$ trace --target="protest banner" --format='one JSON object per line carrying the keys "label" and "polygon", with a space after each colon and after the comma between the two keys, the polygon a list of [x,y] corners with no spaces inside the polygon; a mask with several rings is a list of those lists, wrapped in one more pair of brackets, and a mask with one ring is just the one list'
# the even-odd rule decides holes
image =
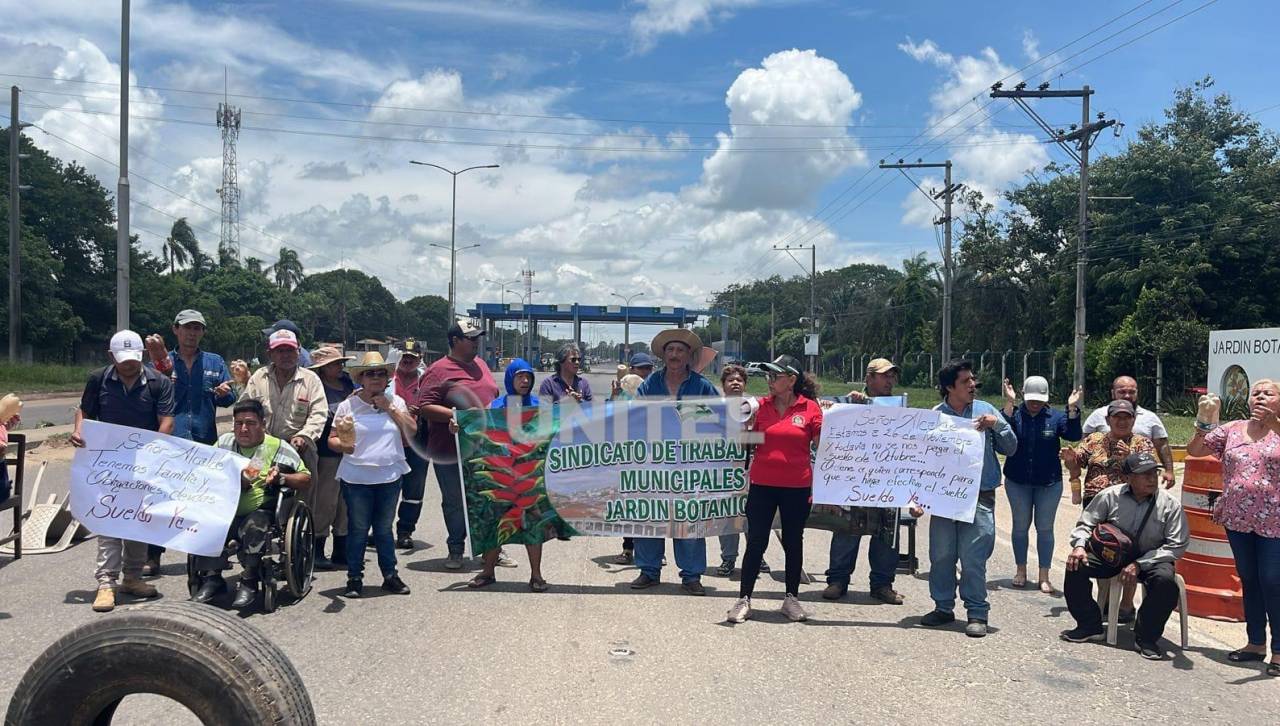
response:
{"label": "protest banner", "polygon": [[974,516],[984,456],[983,434],[974,429],[974,421],[923,409],[849,405],[832,407],[825,413],[820,444],[815,463],[813,503],[871,507],[902,507],[916,502],[931,515],[971,522]]}
{"label": "protest banner", "polygon": [[81,432],[86,446],[76,450],[72,461],[70,495],[72,514],[94,534],[155,544],[191,554],[214,556],[220,554],[240,496],[240,474],[248,460],[231,452],[187,440],[135,428],[91,421],[85,421]]}
{"label": "protest banner", "polygon": [[577,535],[696,538],[743,531],[747,481],[737,404],[710,401],[601,403],[591,406],[564,405],[533,410],[458,411],[460,460],[473,552],[503,544],[545,540],[548,526]]}

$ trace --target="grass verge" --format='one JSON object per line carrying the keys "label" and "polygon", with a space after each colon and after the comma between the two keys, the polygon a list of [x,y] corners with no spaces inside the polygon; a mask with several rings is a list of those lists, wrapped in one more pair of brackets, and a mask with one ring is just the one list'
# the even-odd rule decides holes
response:
{"label": "grass verge", "polygon": [[91,367],[44,364],[20,365],[0,363],[0,392],[14,392],[20,394],[59,392],[78,392],[82,390]]}

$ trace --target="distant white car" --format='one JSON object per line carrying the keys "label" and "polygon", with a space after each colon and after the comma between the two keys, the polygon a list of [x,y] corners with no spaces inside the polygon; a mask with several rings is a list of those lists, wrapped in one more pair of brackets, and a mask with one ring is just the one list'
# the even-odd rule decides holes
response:
{"label": "distant white car", "polygon": [[763,367],[764,364],[760,362],[751,362],[746,364],[745,368],[749,377],[765,377],[766,371]]}

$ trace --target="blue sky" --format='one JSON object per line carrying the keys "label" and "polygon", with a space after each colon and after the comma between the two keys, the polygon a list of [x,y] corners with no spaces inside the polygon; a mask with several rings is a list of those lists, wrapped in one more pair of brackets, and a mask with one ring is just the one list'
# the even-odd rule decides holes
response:
{"label": "blue sky", "polygon": [[[499,297],[491,279],[514,280],[525,264],[535,269],[538,301],[599,303],[615,292],[646,291],[645,302],[702,306],[711,291],[761,275],[799,273],[794,263],[768,248],[776,242],[816,242],[820,268],[870,260],[894,265],[917,251],[936,256],[931,207],[901,176],[870,168],[885,155],[956,160],[956,178],[994,195],[1049,159],[1061,159],[1017,109],[985,98],[988,83],[1033,61],[1022,77],[1096,89],[1093,107],[1127,123],[1126,136],[1101,140],[1101,152],[1118,150],[1142,123],[1158,119],[1174,88],[1209,74],[1248,111],[1280,104],[1275,78],[1280,52],[1270,36],[1280,17],[1276,3],[1221,0],[1195,12],[1204,0],[1077,4],[1070,13],[1045,2],[837,2],[833,0],[648,0],[570,3],[529,0],[341,0],[199,3],[136,0],[134,6],[132,69],[134,90],[131,167],[147,180],[134,182],[134,217],[144,245],[155,248],[175,216],[189,216],[208,250],[216,248],[221,145],[211,121],[218,97],[182,90],[218,91],[226,68],[233,102],[246,111],[239,151],[246,254],[272,261],[281,243],[298,249],[312,271],[346,265],[378,275],[398,296],[447,292],[448,254],[429,244],[448,243],[449,185],[444,173],[406,164],[411,157],[454,167],[500,162],[502,169],[468,174],[459,180],[459,245],[482,245],[461,254],[458,295],[463,303]],[[113,190],[117,107],[110,84],[118,80],[118,4],[110,2],[0,0],[0,72],[24,88],[32,139],[61,156],[82,161]],[[1055,100],[1039,108],[1054,123],[1079,119],[1078,104]],[[945,116],[924,137],[937,143],[898,148]],[[1128,15],[1053,54],[1056,49],[1127,11]],[[1260,117],[1274,126],[1280,109]]]}

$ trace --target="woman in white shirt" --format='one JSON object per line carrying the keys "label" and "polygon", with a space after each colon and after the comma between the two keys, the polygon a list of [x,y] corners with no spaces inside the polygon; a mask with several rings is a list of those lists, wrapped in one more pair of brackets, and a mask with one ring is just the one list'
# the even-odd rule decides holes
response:
{"label": "woman in white shirt", "polygon": [[329,446],[344,455],[337,471],[347,505],[348,535],[346,543],[348,575],[345,597],[361,597],[363,589],[364,551],[371,526],[379,566],[383,578],[382,589],[393,594],[409,594],[410,590],[398,576],[392,528],[403,475],[409,472],[403,442],[415,436],[417,425],[404,400],[387,389],[393,367],[377,352],[366,352],[359,363],[346,368],[361,388],[337,406]]}

